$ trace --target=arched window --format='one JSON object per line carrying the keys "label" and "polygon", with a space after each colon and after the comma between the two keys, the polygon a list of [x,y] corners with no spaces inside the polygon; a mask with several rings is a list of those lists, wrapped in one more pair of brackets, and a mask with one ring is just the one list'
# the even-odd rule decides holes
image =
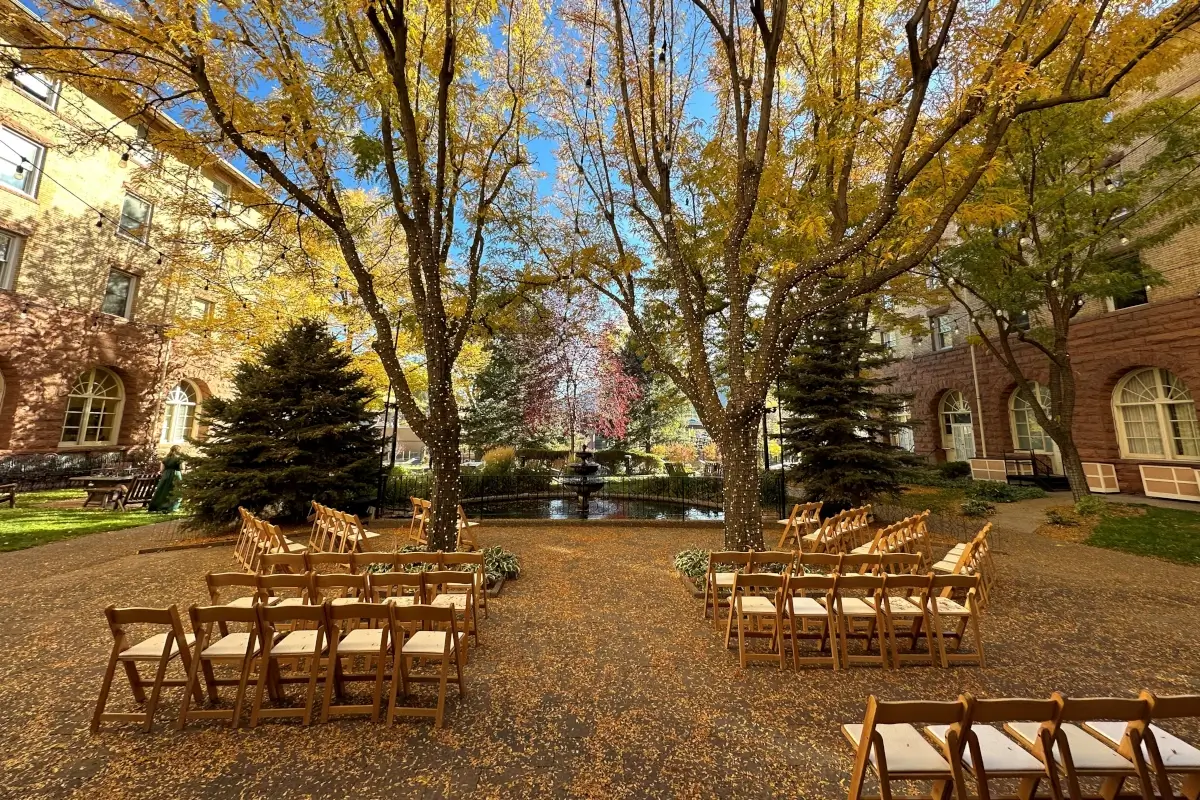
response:
{"label": "arched window", "polygon": [[[1014,446],[1018,450],[1022,450],[1049,453],[1054,451],[1054,441],[1045,433],[1037,422],[1032,407],[1015,389],[1010,397],[1010,416]],[[1032,387],[1040,405],[1048,412],[1050,405],[1049,391],[1040,384],[1035,383]]]}
{"label": "arched window", "polygon": [[171,389],[166,398],[163,424],[160,441],[171,444],[182,443],[194,435],[195,417],[199,394],[193,384],[183,379]]}
{"label": "arched window", "polygon": [[1114,392],[1114,415],[1119,435],[1119,443],[1123,457],[1138,458],[1200,460],[1200,432],[1193,398],[1181,380],[1165,369],[1146,368],[1134,372],[1121,381]]}
{"label": "arched window", "polygon": [[108,369],[94,368],[79,375],[70,393],[60,441],[62,445],[113,444],[117,441],[124,398],[123,387],[119,378]]}
{"label": "arched window", "polygon": [[945,393],[940,404],[940,417],[943,448],[946,452],[947,460],[954,461],[964,461],[975,457],[972,413],[971,408],[960,391],[951,390]]}

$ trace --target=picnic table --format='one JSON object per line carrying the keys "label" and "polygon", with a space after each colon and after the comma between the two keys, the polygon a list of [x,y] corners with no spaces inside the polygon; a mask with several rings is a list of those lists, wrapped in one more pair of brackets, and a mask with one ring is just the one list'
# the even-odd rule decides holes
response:
{"label": "picnic table", "polygon": [[87,496],[82,507],[86,507],[94,502],[99,504],[102,508],[107,507],[114,489],[121,484],[128,485],[134,480],[134,475],[94,475],[77,477],[69,479],[69,483],[79,486],[87,491]]}

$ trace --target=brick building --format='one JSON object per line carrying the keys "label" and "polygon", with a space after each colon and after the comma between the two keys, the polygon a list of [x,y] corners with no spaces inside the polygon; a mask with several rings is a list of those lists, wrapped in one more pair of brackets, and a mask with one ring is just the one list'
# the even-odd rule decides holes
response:
{"label": "brick building", "polygon": [[32,13],[8,0],[0,0],[0,32],[8,75],[0,81],[0,456],[29,453],[142,453],[143,457],[197,434],[195,404],[224,389],[228,358],[235,354],[227,344],[183,332],[179,321],[211,318],[219,300],[181,254],[189,246],[195,258],[215,258],[206,226],[254,224],[243,204],[262,195],[252,180],[199,146],[185,149],[186,133],[167,118],[139,108],[130,96],[81,90],[21,69],[21,48],[49,34]]}
{"label": "brick building", "polygon": [[[1200,428],[1196,421],[1195,397],[1200,396],[1200,229],[1190,227],[1163,244],[1139,253],[1141,261],[1161,273],[1166,283],[1125,297],[1090,300],[1071,328],[1071,359],[1075,369],[1078,392],[1075,439],[1094,491],[1121,491],[1200,501]],[[895,367],[896,389],[914,395],[909,414],[917,424],[905,446],[936,461],[971,460],[976,477],[1004,479],[1006,454],[1012,472],[1018,451],[1041,454],[1040,462],[1061,473],[1061,464],[1053,442],[1042,433],[1018,396],[1009,373],[984,347],[967,342],[968,320],[964,310],[949,304],[915,311],[927,319],[926,334],[910,338],[890,330],[880,334],[902,359]],[[1195,97],[1200,80],[1200,61],[1194,59],[1161,82],[1163,93]],[[1045,387],[1049,378],[1043,362],[1027,347],[1017,351],[1032,367],[1025,372]]]}

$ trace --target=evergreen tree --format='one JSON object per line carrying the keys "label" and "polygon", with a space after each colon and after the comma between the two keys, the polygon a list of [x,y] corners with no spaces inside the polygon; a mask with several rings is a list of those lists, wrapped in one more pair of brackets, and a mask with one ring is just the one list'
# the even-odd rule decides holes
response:
{"label": "evergreen tree", "polygon": [[211,526],[235,520],[238,506],[282,520],[303,520],[313,500],[348,510],[362,510],[374,496],[379,467],[379,443],[373,430],[373,415],[366,406],[375,393],[351,363],[351,358],[319,321],[304,319],[263,348],[254,360],[242,361],[234,371],[232,398],[212,398],[203,405],[201,422],[210,426],[207,438],[197,445],[202,455],[193,459],[183,487],[197,524]]}
{"label": "evergreen tree", "polygon": [[909,453],[891,444],[891,437],[903,428],[896,417],[911,397],[884,391],[893,380],[878,373],[894,360],[889,350],[877,340],[868,324],[868,305],[860,300],[827,308],[814,316],[798,341],[780,382],[781,401],[787,414],[783,423],[783,441],[787,453],[799,453],[798,463],[791,474],[810,498],[826,501],[826,511],[861,505],[877,496],[897,493],[900,488],[898,470],[915,460]]}
{"label": "evergreen tree", "polygon": [[485,452],[497,446],[515,446],[525,443],[527,436],[524,407],[524,396],[526,388],[522,366],[514,356],[514,350],[505,339],[496,339],[491,347],[489,361],[475,378],[472,400],[463,417],[463,440],[471,447]]}

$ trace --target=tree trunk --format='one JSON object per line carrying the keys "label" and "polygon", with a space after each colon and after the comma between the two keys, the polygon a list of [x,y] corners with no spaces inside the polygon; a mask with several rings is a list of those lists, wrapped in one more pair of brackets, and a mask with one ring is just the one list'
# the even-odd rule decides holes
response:
{"label": "tree trunk", "polygon": [[1065,437],[1065,442],[1055,442],[1059,449],[1065,475],[1068,480],[1075,503],[1090,494],[1090,490],[1087,484],[1087,480],[1083,470],[1081,459],[1072,437]]}
{"label": "tree trunk", "polygon": [[748,422],[742,420],[740,425],[733,419],[726,419],[727,434],[718,441],[722,455],[724,479],[723,486],[724,512],[724,548],[731,551],[764,550],[760,496],[758,455],[756,451],[757,420],[752,416]]}
{"label": "tree trunk", "polygon": [[458,506],[461,499],[461,460],[458,443],[458,430],[456,425],[452,433],[442,433],[439,446],[431,446],[431,466],[433,475],[431,501],[432,505],[431,518],[427,525],[428,546],[430,550],[452,552],[457,549]]}

